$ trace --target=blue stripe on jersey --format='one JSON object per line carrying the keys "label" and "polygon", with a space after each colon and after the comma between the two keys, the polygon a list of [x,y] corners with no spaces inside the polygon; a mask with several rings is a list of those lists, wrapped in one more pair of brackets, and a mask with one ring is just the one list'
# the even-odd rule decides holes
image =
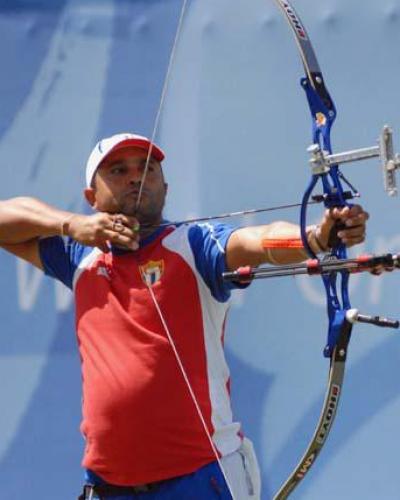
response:
{"label": "blue stripe on jersey", "polygon": [[222,279],[222,273],[228,270],[226,265],[225,252],[226,246],[230,236],[236,229],[226,224],[211,224],[207,223],[193,225],[189,230],[189,241],[195,260],[196,268],[209,288],[214,298],[220,302],[224,302],[228,300],[232,289],[242,288],[246,288],[248,284],[225,282]]}
{"label": "blue stripe on jersey", "polygon": [[73,279],[74,273],[82,259],[93,250],[93,248],[83,246],[70,238],[66,241],[62,238],[58,236],[43,238],[39,240],[39,253],[44,269],[45,274],[58,279],[72,290]]}

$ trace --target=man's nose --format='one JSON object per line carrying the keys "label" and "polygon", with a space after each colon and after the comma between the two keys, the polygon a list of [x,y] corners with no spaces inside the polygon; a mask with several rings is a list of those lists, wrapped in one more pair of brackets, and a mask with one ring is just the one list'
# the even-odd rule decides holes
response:
{"label": "man's nose", "polygon": [[129,171],[129,183],[133,185],[138,184],[140,184],[142,180],[142,170],[137,168],[131,168]]}

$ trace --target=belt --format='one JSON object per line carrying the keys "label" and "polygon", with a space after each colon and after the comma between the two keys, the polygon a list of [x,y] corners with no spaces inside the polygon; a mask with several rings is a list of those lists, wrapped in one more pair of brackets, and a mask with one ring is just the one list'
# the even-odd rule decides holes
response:
{"label": "belt", "polygon": [[114,496],[123,495],[131,495],[143,493],[148,493],[156,491],[164,481],[150,483],[134,486],[129,486],[103,485],[85,485],[83,491],[82,500],[85,500],[91,498],[90,494],[96,494],[100,499]]}

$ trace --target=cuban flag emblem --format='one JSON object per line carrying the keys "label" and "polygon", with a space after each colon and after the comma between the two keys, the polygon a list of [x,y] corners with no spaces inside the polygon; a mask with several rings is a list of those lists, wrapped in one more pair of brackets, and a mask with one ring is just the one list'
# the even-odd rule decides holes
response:
{"label": "cuban flag emblem", "polygon": [[140,266],[140,270],[142,278],[144,282],[147,286],[152,286],[160,280],[164,272],[164,260],[157,261],[149,261],[144,265]]}

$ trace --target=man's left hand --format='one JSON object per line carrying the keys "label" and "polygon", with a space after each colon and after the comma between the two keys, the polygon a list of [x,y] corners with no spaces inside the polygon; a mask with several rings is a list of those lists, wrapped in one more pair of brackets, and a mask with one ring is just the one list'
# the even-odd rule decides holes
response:
{"label": "man's left hand", "polygon": [[[334,208],[326,210],[323,218],[321,222],[318,226],[316,235],[320,244],[327,248],[329,247],[329,243],[332,231],[335,231],[338,239],[348,247],[364,242],[366,235],[366,223],[369,218],[369,214],[359,205],[355,205],[351,207]],[[335,228],[340,225],[339,229]]]}

